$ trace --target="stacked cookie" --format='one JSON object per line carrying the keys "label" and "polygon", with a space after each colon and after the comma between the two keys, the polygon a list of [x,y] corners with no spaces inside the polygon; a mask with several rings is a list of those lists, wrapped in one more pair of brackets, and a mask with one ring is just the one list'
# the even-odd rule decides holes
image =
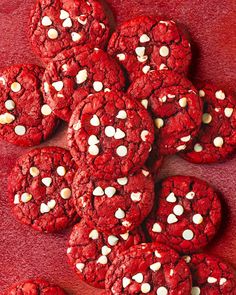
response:
{"label": "stacked cookie", "polygon": [[[191,56],[191,47],[186,35],[174,21],[155,17],[140,16],[124,23],[113,33],[108,44],[109,22],[99,1],[71,0],[38,0],[30,17],[30,39],[34,50],[45,65],[45,69],[34,65],[18,65],[0,70],[0,136],[12,144],[24,146],[35,146],[52,135],[61,120],[68,122],[68,150],[57,147],[46,147],[34,149],[18,159],[9,179],[9,195],[14,214],[20,222],[42,232],[58,232],[74,224],[68,243],[67,253],[70,264],[82,280],[95,287],[106,289],[106,294],[155,294],[159,295],[176,294],[236,294],[236,283],[232,270],[217,258],[204,254],[194,254],[207,246],[217,233],[221,220],[221,205],[219,193],[204,181],[188,176],[174,176],[154,184],[164,157],[178,153],[182,157],[194,163],[209,163],[226,160],[235,151],[236,141],[236,100],[232,95],[205,82],[198,82],[195,87],[187,77]],[[9,295],[14,293],[17,288],[25,292],[37,287],[40,291],[42,281],[20,283]],[[46,294],[61,294],[59,290],[52,289]]]}

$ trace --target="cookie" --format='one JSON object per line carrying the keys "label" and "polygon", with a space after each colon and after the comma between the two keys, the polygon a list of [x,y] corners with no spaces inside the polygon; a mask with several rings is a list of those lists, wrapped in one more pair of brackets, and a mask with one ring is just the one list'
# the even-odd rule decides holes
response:
{"label": "cookie", "polygon": [[113,262],[106,275],[106,290],[107,294],[126,295],[142,294],[159,295],[174,295],[178,294],[185,295],[189,295],[191,291],[191,276],[189,268],[183,258],[180,257],[179,254],[169,247],[162,244],[155,243],[151,244],[143,244],[132,247],[128,250],[120,254]]}
{"label": "cookie", "polygon": [[69,262],[80,278],[80,279],[93,286],[99,288],[105,288],[105,277],[108,269],[112,262],[118,255],[132,246],[143,242],[144,237],[141,229],[136,229],[132,232],[128,232],[122,235],[116,235],[118,236],[104,234],[102,231],[98,231],[96,227],[91,227],[84,219],[79,224],[75,225],[69,239],[67,253]]}
{"label": "cookie", "polygon": [[44,76],[44,91],[47,103],[49,104],[55,114],[63,120],[69,121],[72,113],[76,106],[80,102],[90,94],[102,91],[119,90],[124,90],[125,84],[125,79],[122,71],[119,65],[105,52],[90,45],[85,46],[78,46],[64,51],[48,64]]}
{"label": "cookie", "polygon": [[186,256],[185,258],[189,266],[192,273],[193,282],[193,286],[191,294],[194,295],[222,295],[220,294],[229,295],[236,295],[236,283],[235,276],[233,271],[226,263],[222,261],[218,258],[210,255],[204,254],[196,254],[191,256]]}
{"label": "cookie", "polygon": [[44,69],[35,65],[26,64],[24,65],[16,65],[9,67],[0,69],[0,137],[5,140],[13,144],[23,146],[32,146],[40,144],[44,140],[45,140],[52,134],[56,127],[58,122],[50,107],[44,102],[43,95],[40,89],[41,87],[41,79],[44,73]]}
{"label": "cookie", "polygon": [[114,179],[133,173],[143,166],[148,156],[154,137],[154,130],[153,123],[148,113],[138,101],[133,99],[128,96],[118,92],[102,92],[102,93],[91,95],[78,105],[73,113],[69,124],[68,137],[68,143],[72,155],[78,165],[80,171],[89,169],[95,178]]}
{"label": "cookie", "polygon": [[202,102],[197,93],[197,91],[190,81],[184,77],[171,71],[162,70],[164,71],[154,71],[140,77],[133,82],[128,90],[128,94],[133,98],[141,101],[141,102],[151,113],[155,123],[157,136],[156,144],[158,148],[159,154],[165,155],[174,154],[189,147],[200,129],[202,114]]}
{"label": "cookie", "polygon": [[69,152],[63,148],[55,147],[45,147],[40,149],[35,149],[20,157],[17,161],[10,175],[8,184],[10,200],[13,207],[13,212],[16,217],[22,224],[26,224],[31,226],[36,230],[44,232],[53,232],[62,230],[72,224],[78,217],[73,203],[71,187],[76,168]]}
{"label": "cookie", "polygon": [[101,231],[110,234],[121,234],[134,229],[136,227],[145,219],[150,212],[153,206],[154,196],[154,183],[151,174],[145,168],[134,174],[114,180],[99,180],[93,177],[91,173],[87,171],[78,171],[74,179],[73,186],[73,198],[78,214],[90,224],[91,224]]}
{"label": "cookie", "polygon": [[36,54],[46,63],[50,61],[54,57],[63,50],[77,45],[81,45],[90,43],[96,46],[103,48],[107,43],[109,32],[109,27],[108,20],[104,12],[102,5],[96,0],[57,0],[53,1],[49,0],[37,0],[36,4],[31,13],[29,28],[29,35],[32,47]]}
{"label": "cookie", "polygon": [[4,295],[66,295],[66,294],[61,288],[42,279],[31,279],[20,283],[18,283],[11,287]]}
{"label": "cookie", "polygon": [[108,53],[117,58],[127,71],[131,80],[133,80],[142,74],[146,74],[152,70],[158,70],[169,69],[182,74],[187,74],[191,58],[191,46],[185,34],[178,27],[174,21],[170,20],[164,21],[159,18],[154,18],[147,16],[140,16],[123,23],[113,34],[109,42],[108,49]]}
{"label": "cookie", "polygon": [[203,101],[204,109],[202,119],[202,125],[199,133],[192,148],[182,153],[181,156],[190,162],[199,164],[204,163],[208,163],[221,162],[225,160],[235,151],[236,145],[236,98],[232,94],[220,89],[219,87],[206,83],[201,83],[201,88],[199,88],[199,94]]}
{"label": "cookie", "polygon": [[153,241],[166,243],[178,251],[184,253],[194,252],[206,246],[216,233],[219,227],[221,219],[221,203],[217,192],[204,181],[191,176],[175,176],[167,178],[160,183],[157,188],[157,207],[147,221],[147,229]]}

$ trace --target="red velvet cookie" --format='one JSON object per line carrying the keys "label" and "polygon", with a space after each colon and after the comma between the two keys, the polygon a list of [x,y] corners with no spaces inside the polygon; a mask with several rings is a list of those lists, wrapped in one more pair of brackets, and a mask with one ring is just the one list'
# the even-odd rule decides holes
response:
{"label": "red velvet cookie", "polygon": [[192,150],[185,151],[181,156],[187,160],[194,163],[212,163],[225,160],[236,149],[236,99],[231,93],[227,93],[216,86],[211,85],[207,83],[202,83],[199,94],[203,101],[204,105],[204,113],[202,117],[202,125]]}
{"label": "red velvet cookie", "polygon": [[121,234],[134,229],[136,227],[145,219],[150,212],[153,206],[154,196],[154,183],[151,174],[145,169],[143,169],[134,174],[114,180],[99,180],[93,177],[91,173],[87,171],[78,171],[74,179],[73,186],[73,195],[75,206],[79,215],[89,223],[94,226],[99,230],[111,234]]}
{"label": "red velvet cookie", "polygon": [[45,0],[37,0],[36,4],[31,13],[30,22],[30,39],[34,52],[47,63],[60,52],[64,49],[77,45],[81,45],[91,43],[99,47],[104,47],[107,41],[109,33],[109,24],[102,5],[96,0]]}
{"label": "red velvet cookie", "polygon": [[132,97],[140,101],[151,113],[154,120],[157,132],[157,145],[159,153],[163,155],[174,154],[187,148],[192,142],[200,129],[202,113],[202,102],[197,93],[195,88],[189,80],[182,76],[171,71],[154,71],[140,77],[133,82],[128,91],[128,94]]}
{"label": "red velvet cookie", "polygon": [[105,288],[105,278],[107,271],[113,260],[123,252],[132,246],[141,243],[144,239],[143,234],[141,229],[137,229],[131,232],[128,232],[122,235],[107,235],[86,223],[83,219],[79,224],[75,225],[71,234],[68,245],[67,253],[69,260],[69,262],[82,280],[95,287],[101,288]]}
{"label": "red velvet cookie", "polygon": [[46,139],[52,134],[56,127],[58,122],[50,107],[44,102],[43,96],[41,90],[41,81],[44,71],[44,69],[35,65],[16,65],[9,67],[0,69],[0,137],[5,140],[13,144],[24,146],[32,146],[37,145],[41,142]]}
{"label": "red velvet cookie", "polygon": [[85,46],[78,46],[64,51],[48,64],[44,76],[44,91],[46,100],[56,115],[69,122],[72,112],[79,102],[80,102],[90,94],[104,91],[106,92],[112,90],[124,90],[125,84],[125,79],[122,71],[119,65],[105,52],[90,45]]}
{"label": "red velvet cookie", "polygon": [[131,80],[143,73],[145,74],[152,70],[156,70],[169,69],[182,74],[186,74],[191,60],[191,51],[190,44],[185,34],[178,27],[174,21],[170,20],[164,21],[159,18],[154,18],[146,16],[140,16],[123,23],[112,36],[109,42],[108,49],[109,54],[117,58],[126,69],[127,70]]}
{"label": "red velvet cookie", "polygon": [[186,259],[192,273],[193,282],[193,286],[191,294],[194,295],[222,295],[220,294],[227,295],[236,295],[236,283],[235,276],[233,271],[227,264],[216,257],[205,254],[196,254],[190,257],[187,255]]}
{"label": "red velvet cookie", "polygon": [[72,224],[78,217],[73,203],[71,187],[76,168],[69,152],[63,148],[55,147],[44,147],[44,148],[32,150],[18,159],[10,175],[8,184],[10,200],[13,206],[13,211],[18,220],[23,224],[31,225],[36,230],[47,232],[53,232],[62,230]]}
{"label": "red velvet cookie", "polygon": [[157,207],[147,221],[147,229],[153,241],[166,243],[178,251],[184,253],[193,252],[206,246],[216,233],[219,227],[221,219],[221,205],[218,194],[205,182],[194,177],[184,176],[172,176],[174,177],[169,177],[162,181],[158,187],[157,196]]}
{"label": "red velvet cookie", "polygon": [[4,295],[66,295],[66,293],[59,287],[44,280],[40,279],[31,279],[20,283],[18,283],[11,287]]}
{"label": "red velvet cookie", "polygon": [[90,170],[94,177],[108,179],[115,179],[133,173],[143,166],[148,156],[154,137],[154,132],[153,123],[148,113],[138,101],[133,99],[128,96],[118,92],[103,92],[101,93],[92,95],[83,100],[74,111],[70,121],[68,133],[68,143],[72,155],[77,163],[80,170]]}
{"label": "red velvet cookie", "polygon": [[189,268],[183,258],[181,258],[177,252],[165,245],[156,243],[151,244],[143,244],[132,247],[128,250],[120,254],[113,262],[106,275],[106,289],[107,295],[113,294],[118,295],[151,294],[149,295],[175,295],[179,294],[184,295],[189,295],[191,291],[191,276]]}

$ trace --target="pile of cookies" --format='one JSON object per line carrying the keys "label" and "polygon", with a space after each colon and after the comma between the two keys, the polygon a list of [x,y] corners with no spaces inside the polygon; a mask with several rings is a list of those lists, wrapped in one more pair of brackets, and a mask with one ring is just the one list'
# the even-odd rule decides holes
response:
{"label": "pile of cookies", "polygon": [[[236,99],[230,93],[204,81],[198,81],[195,86],[187,77],[192,55],[187,33],[172,20],[164,20],[159,17],[140,16],[124,23],[109,37],[109,22],[102,5],[96,0],[38,0],[30,16],[30,40],[34,51],[41,59],[46,68],[34,65],[22,64],[0,69],[0,137],[13,144],[26,147],[35,146],[47,139],[55,132],[61,120],[68,122],[68,149],[52,146],[33,149],[19,158],[9,177],[9,198],[14,214],[19,221],[45,233],[58,232],[74,224],[68,243],[67,254],[69,263],[83,281],[95,287],[105,289],[106,294],[150,294],[163,295],[236,294],[236,280],[230,267],[218,258],[199,252],[215,237],[221,222],[221,203],[219,193],[203,180],[188,176],[174,176],[155,183],[164,157],[178,153],[181,157],[196,164],[222,162],[234,153],[236,145]],[[30,280],[13,286],[6,294],[36,294],[65,294],[60,288],[42,280]]]}

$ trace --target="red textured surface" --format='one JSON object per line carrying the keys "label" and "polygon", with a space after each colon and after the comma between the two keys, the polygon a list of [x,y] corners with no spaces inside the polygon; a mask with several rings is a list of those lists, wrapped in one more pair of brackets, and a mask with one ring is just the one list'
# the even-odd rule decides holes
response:
{"label": "red textured surface", "polygon": [[[186,25],[192,36],[196,50],[195,57],[195,77],[205,78],[226,87],[236,85],[236,76],[235,72],[236,64],[235,56],[236,52],[236,5],[234,0],[203,0],[199,1],[185,0],[109,0],[118,22],[137,14],[148,13],[162,13]],[[29,277],[42,276],[57,283],[72,295],[85,295],[100,294],[100,292],[82,283],[68,266],[65,251],[69,231],[64,233],[49,235],[38,233],[26,226],[19,224],[11,214],[6,191],[7,176],[17,157],[27,150],[0,141],[0,161],[1,165],[0,194],[0,293],[17,280],[25,279]],[[171,157],[166,160],[160,177],[181,173],[196,176],[207,180],[223,192],[226,208],[224,215],[224,223],[219,236],[208,250],[213,254],[217,254],[233,264],[236,268],[236,181],[236,157],[224,164],[206,165],[199,166],[188,163],[177,157]],[[34,56],[29,44],[26,33],[29,11],[34,0],[1,0],[0,11],[0,29],[1,33],[0,46],[1,66],[25,62],[39,62]],[[54,144],[64,146],[65,131],[63,129],[50,141],[46,142],[45,145]]]}

